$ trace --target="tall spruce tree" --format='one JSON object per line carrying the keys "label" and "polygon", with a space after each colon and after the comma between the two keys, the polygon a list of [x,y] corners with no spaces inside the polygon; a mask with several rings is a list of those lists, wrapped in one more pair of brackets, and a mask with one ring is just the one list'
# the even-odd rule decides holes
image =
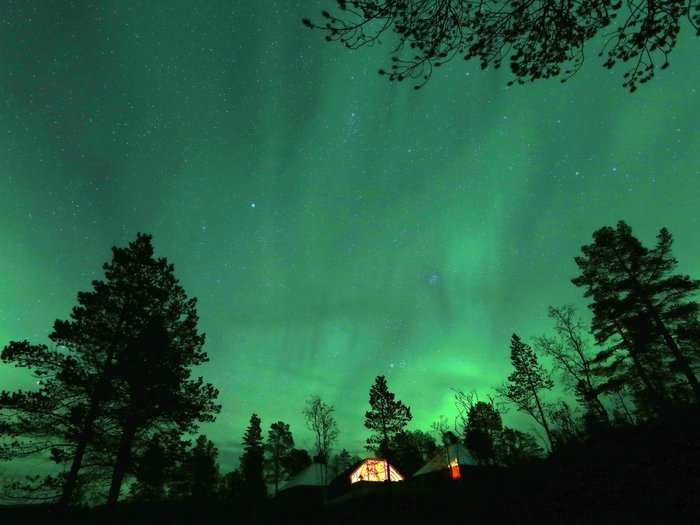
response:
{"label": "tall spruce tree", "polygon": [[519,410],[528,414],[543,427],[551,448],[554,444],[541,397],[541,391],[552,389],[553,383],[549,374],[539,363],[536,355],[530,346],[524,343],[517,334],[513,334],[511,341],[511,353],[510,357],[514,370],[508,377],[508,382],[502,387],[498,389],[500,395],[515,406]]}
{"label": "tall spruce tree", "polygon": [[204,435],[200,435],[197,439],[188,459],[189,459],[191,476],[191,496],[195,499],[201,500],[213,498],[217,493],[220,480],[220,473],[217,461],[218,455],[218,450],[213,443]]}
{"label": "tall spruce tree", "polygon": [[[371,409],[365,413],[364,426],[374,433],[366,440],[366,449],[375,450],[383,457],[389,459],[395,447],[395,438],[404,431],[405,427],[412,418],[410,408],[399,400],[395,399],[395,394],[389,391],[386,378],[381,375],[376,377],[375,382],[372,386],[369,393],[369,402]],[[389,468],[386,469],[387,481],[389,480]]]}
{"label": "tall spruce tree", "polygon": [[266,493],[266,487],[264,479],[264,448],[262,436],[261,420],[257,414],[253,413],[243,438],[243,454],[240,459],[240,469],[245,486],[245,492],[251,497],[255,499],[259,499],[264,497]]}
{"label": "tall spruce tree", "polygon": [[[624,348],[633,362],[633,369],[658,407],[664,405],[665,389],[676,390],[675,385],[655,385],[644,362],[645,357],[662,364],[685,381],[696,402],[700,402],[700,385],[693,368],[698,358],[698,346],[685,337],[687,327],[697,324],[698,304],[693,298],[700,288],[700,282],[685,275],[674,273],[678,262],[671,254],[672,236],[664,227],[658,232],[656,246],[651,249],[644,247],[624,221],[620,221],[615,228],[605,226],[593,233],[594,243],[582,247],[582,255],[574,258],[582,274],[572,280],[574,285],[585,288],[584,296],[593,299],[589,306],[593,312],[592,330],[599,344],[603,344],[612,339],[620,348]],[[652,357],[653,352],[662,352],[666,357]]]}
{"label": "tall spruce tree", "polygon": [[272,423],[268,432],[267,441],[264,446],[266,454],[266,468],[267,478],[274,486],[275,495],[277,495],[280,482],[285,481],[287,478],[284,466],[284,461],[294,447],[294,440],[289,425],[281,421]]}

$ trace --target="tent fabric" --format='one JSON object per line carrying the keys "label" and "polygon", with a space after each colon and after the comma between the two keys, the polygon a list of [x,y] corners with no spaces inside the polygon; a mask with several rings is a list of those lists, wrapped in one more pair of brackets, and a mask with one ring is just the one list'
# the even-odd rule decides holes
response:
{"label": "tent fabric", "polygon": [[393,482],[404,481],[403,476],[396,470],[394,466],[390,464],[384,459],[370,458],[364,460],[361,464],[354,469],[350,475],[350,484],[362,481],[387,481],[386,469],[388,464],[389,470],[389,479]]}
{"label": "tent fabric", "polygon": [[324,486],[329,484],[335,477],[335,473],[331,467],[324,467],[324,465],[318,463],[314,463],[280,486],[280,491],[299,486]]}
{"label": "tent fabric", "polygon": [[465,446],[461,444],[453,444],[442,448],[433,458],[414,474],[414,477],[442,470],[449,470],[453,469],[455,465],[464,466],[471,466],[476,465],[476,462],[471,454]]}

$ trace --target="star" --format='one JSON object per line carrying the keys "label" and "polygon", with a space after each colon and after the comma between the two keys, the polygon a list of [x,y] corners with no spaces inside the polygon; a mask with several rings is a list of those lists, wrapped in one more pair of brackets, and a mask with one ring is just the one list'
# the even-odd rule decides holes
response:
{"label": "star", "polygon": [[255,202],[251,202],[250,205],[251,208],[255,208],[256,207],[256,203]]}

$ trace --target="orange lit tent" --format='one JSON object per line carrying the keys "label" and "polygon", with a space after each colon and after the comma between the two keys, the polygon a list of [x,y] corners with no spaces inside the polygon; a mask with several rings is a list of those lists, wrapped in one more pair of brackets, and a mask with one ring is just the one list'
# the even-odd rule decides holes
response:
{"label": "orange lit tent", "polygon": [[389,478],[391,482],[403,481],[404,478],[387,460],[375,458],[369,458],[361,462],[350,474],[350,483],[353,484],[362,481],[379,482],[387,480],[387,465],[389,470]]}

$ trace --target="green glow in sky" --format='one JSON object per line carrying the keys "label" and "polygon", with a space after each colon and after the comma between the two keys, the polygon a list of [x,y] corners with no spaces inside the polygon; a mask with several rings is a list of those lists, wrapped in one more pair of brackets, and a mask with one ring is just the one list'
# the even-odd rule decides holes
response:
{"label": "green glow in sky", "polygon": [[[153,233],[157,254],[169,258],[188,293],[199,298],[200,324],[211,360],[201,373],[220,389],[223,408],[217,422],[202,429],[218,444],[224,469],[236,467],[240,439],[251,412],[260,413],[265,428],[278,419],[289,422],[299,445],[312,446],[300,414],[307,396],[317,393],[336,406],[341,433],[339,445],[360,454],[366,433],[361,423],[373,377],[385,373],[392,390],[413,409],[413,428],[426,429],[439,415],[454,416],[451,388],[487,393],[508,375],[509,337],[515,330],[526,339],[548,329],[547,305],[585,302],[568,280],[576,274],[573,258],[596,228],[624,218],[646,242],[664,225],[674,233],[681,270],[700,275],[700,149],[697,44],[685,27],[670,67],[632,96],[620,87],[622,71],[607,72],[594,57],[570,83],[546,82],[506,89],[507,71],[480,71],[477,64],[457,62],[439,71],[422,92],[390,83],[375,72],[386,63],[388,46],[349,52],[301,26],[300,19],[318,12],[331,1],[224,1],[198,2],[100,2],[98,6],[70,7],[65,3],[7,6],[0,38],[0,345],[17,338],[46,343],[54,319],[68,316],[78,290],[88,289],[114,245],[125,245],[139,231]],[[32,385],[26,373],[0,365],[0,386],[7,389]]]}

